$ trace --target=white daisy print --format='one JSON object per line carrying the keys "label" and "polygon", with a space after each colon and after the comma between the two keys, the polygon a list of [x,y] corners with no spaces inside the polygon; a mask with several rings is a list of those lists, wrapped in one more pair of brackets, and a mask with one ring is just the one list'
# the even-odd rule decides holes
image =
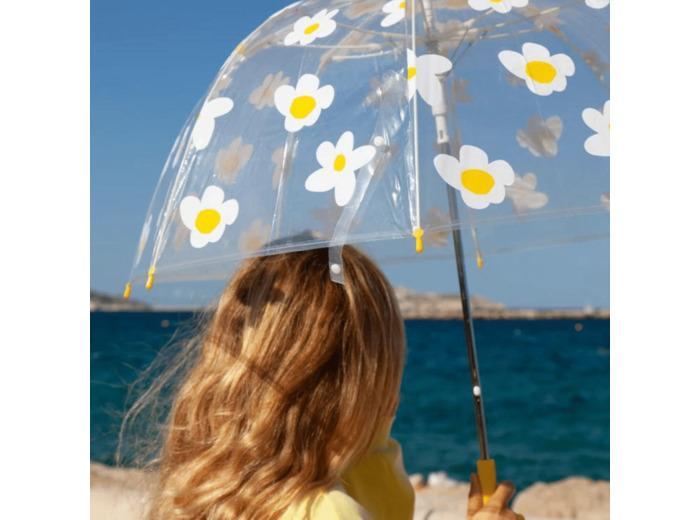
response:
{"label": "white daisy print", "polygon": [[336,29],[336,22],[332,19],[338,12],[338,8],[328,12],[328,9],[324,9],[312,17],[306,16],[299,19],[294,25],[292,32],[288,33],[284,40],[284,44],[288,46],[295,44],[306,45],[314,41],[315,39],[325,37],[331,34]]}
{"label": "white daisy print", "polygon": [[500,203],[504,200],[506,192],[504,187],[513,184],[515,178],[513,168],[504,160],[489,161],[486,153],[478,147],[468,145],[464,145],[460,148],[459,159],[447,154],[441,154],[435,157],[434,162],[435,167],[444,181],[454,188],[459,190],[466,205],[475,209],[483,209],[492,204]]}
{"label": "white daisy print", "polygon": [[512,185],[506,188],[506,197],[510,199],[517,213],[523,213],[529,210],[539,209],[545,206],[548,202],[548,196],[544,193],[536,191],[537,181],[537,176],[533,173],[529,172],[522,176],[515,174],[515,179]]}
{"label": "white daisy print", "polygon": [[376,153],[375,146],[366,145],[353,149],[354,143],[354,137],[351,131],[347,131],[342,134],[335,147],[331,141],[326,141],[317,146],[316,157],[322,168],[312,173],[306,180],[305,187],[310,192],[324,192],[334,189],[335,201],[338,206],[344,206],[351,200],[356,184],[355,171],[370,162]]}
{"label": "white daisy print", "polygon": [[584,144],[585,150],[592,155],[599,156],[610,156],[610,99],[605,104],[602,112],[593,108],[586,108],[582,113],[583,122],[597,133],[586,140]]}
{"label": "white daisy print", "polygon": [[585,4],[590,7],[596,9],[601,9],[609,5],[610,1],[611,0],[585,0]]}
{"label": "white daisy print", "polygon": [[277,109],[285,118],[285,129],[290,132],[295,132],[306,126],[312,126],[318,119],[322,109],[328,108],[332,103],[334,96],[334,89],[330,84],[319,88],[320,81],[317,76],[310,74],[305,74],[299,78],[296,87],[282,85],[275,90],[274,97],[274,102]]}
{"label": "white daisy print", "polygon": [[431,106],[444,102],[444,98],[441,83],[437,76],[445,74],[452,69],[452,62],[447,58],[443,56],[431,54],[427,54],[417,57],[411,49],[407,49],[407,85],[408,90],[407,94],[408,100],[411,100],[417,90],[423,100]]}
{"label": "white daisy print", "polygon": [[224,200],[224,191],[216,186],[208,186],[200,199],[195,196],[188,196],[182,199],[179,207],[181,220],[190,231],[190,244],[195,248],[201,248],[210,243],[217,242],[222,236],[226,226],[234,223],[238,215],[239,209],[238,202],[234,199]]}
{"label": "white daisy print", "polygon": [[406,2],[399,0],[393,0],[388,2],[383,6],[382,11],[388,15],[381,21],[380,25],[383,27],[388,27],[393,25],[404,19],[406,15]]}
{"label": "white daisy print", "polygon": [[509,13],[513,7],[523,7],[528,4],[529,0],[469,0],[468,2],[469,6],[478,11],[483,11],[492,8],[497,12],[502,13]]}
{"label": "white daisy print", "polygon": [[500,61],[508,71],[525,81],[529,90],[538,95],[547,96],[555,91],[560,92],[565,90],[567,82],[565,77],[574,75],[575,67],[573,60],[565,54],[558,54],[551,56],[549,50],[545,47],[536,43],[528,42],[523,45],[521,54],[515,51],[507,50],[499,52],[498,56]]}
{"label": "white daisy print", "polygon": [[219,117],[226,114],[232,110],[234,103],[230,98],[220,97],[206,102],[203,106],[197,119],[191,134],[192,142],[197,150],[201,150],[207,147],[214,132],[215,126],[215,118]]}

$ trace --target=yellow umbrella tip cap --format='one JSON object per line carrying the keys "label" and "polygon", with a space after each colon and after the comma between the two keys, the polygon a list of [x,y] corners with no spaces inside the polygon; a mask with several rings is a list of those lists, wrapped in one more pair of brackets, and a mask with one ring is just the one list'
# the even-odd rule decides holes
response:
{"label": "yellow umbrella tip cap", "polygon": [[131,284],[128,282],[127,281],[125,288],[124,293],[123,295],[124,299],[129,299],[131,292]]}
{"label": "yellow umbrella tip cap", "polygon": [[149,269],[147,281],[145,286],[147,290],[148,290],[152,289],[154,280],[154,277],[155,267],[152,267]]}
{"label": "yellow umbrella tip cap", "polygon": [[423,250],[423,239],[422,239],[424,232],[420,227],[416,227],[413,231],[413,236],[416,240],[416,244],[415,249],[417,253],[421,253]]}

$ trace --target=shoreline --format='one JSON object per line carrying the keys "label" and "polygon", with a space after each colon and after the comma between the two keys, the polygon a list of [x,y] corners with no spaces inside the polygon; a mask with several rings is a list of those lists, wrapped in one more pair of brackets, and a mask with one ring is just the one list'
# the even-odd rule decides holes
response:
{"label": "shoreline", "polygon": [[[545,320],[568,319],[610,319],[610,310],[597,308],[508,308],[503,304],[492,301],[480,296],[473,296],[469,299],[473,319],[498,320]],[[403,320],[459,320],[463,318],[461,299],[459,295],[431,293],[421,293],[398,287],[395,291]],[[90,312],[184,312],[189,313],[206,312],[206,307],[178,306],[154,306],[139,302],[125,300],[119,297],[100,294],[91,291]]]}
{"label": "shoreline", "polygon": [[[518,492],[512,502],[512,508],[529,520],[610,520],[610,482],[579,476],[572,476],[558,481],[548,483],[538,482]],[[140,518],[148,503],[147,489],[153,482],[153,475],[141,470],[130,468],[118,468],[90,461],[90,520],[135,520]],[[463,520],[466,516],[466,510],[469,484],[451,479],[442,471],[428,474],[426,482],[421,474],[414,474],[409,477],[416,493],[416,499],[413,520]]]}

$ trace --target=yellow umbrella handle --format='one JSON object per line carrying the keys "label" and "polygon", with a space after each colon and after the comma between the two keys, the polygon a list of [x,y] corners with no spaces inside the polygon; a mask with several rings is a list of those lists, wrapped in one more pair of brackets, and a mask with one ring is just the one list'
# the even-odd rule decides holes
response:
{"label": "yellow umbrella handle", "polygon": [[[482,459],[477,461],[477,472],[481,487],[483,499],[483,503],[486,504],[495,491],[497,486],[497,480],[495,462],[493,459]],[[523,516],[517,513],[517,520],[525,520]]]}

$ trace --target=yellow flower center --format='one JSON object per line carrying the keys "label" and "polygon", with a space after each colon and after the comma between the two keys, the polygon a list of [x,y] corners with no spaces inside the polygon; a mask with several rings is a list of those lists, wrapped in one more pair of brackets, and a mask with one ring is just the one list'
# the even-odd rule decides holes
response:
{"label": "yellow flower center", "polygon": [[304,34],[308,35],[312,33],[318,29],[320,25],[317,23],[316,23],[309,26],[303,31],[305,33]]}
{"label": "yellow flower center", "polygon": [[407,79],[409,80],[415,76],[416,74],[416,67],[409,67],[407,73]]}
{"label": "yellow flower center", "polygon": [[398,6],[399,9],[405,9],[405,2],[401,2]]}
{"label": "yellow flower center", "polygon": [[346,159],[344,155],[343,154],[339,154],[336,158],[333,165],[334,170],[338,172],[342,171],[345,167],[346,163]]}
{"label": "yellow flower center", "polygon": [[489,193],[495,184],[494,178],[486,171],[479,169],[467,169],[461,173],[461,182],[464,187],[471,192],[477,195],[484,195]]}
{"label": "yellow flower center", "polygon": [[316,101],[313,97],[309,96],[299,96],[293,100],[290,109],[290,114],[294,117],[298,119],[302,119],[308,116],[316,106]]}
{"label": "yellow flower center", "polygon": [[502,0],[489,0],[493,3],[498,3],[502,2]]}
{"label": "yellow flower center", "polygon": [[555,67],[548,63],[540,61],[531,61],[526,64],[526,74],[535,81],[539,83],[550,83],[556,77],[557,71]]}
{"label": "yellow flower center", "polygon": [[213,209],[206,209],[201,211],[200,211],[195,220],[195,226],[198,231],[203,234],[209,234],[217,227],[221,220],[219,212]]}

